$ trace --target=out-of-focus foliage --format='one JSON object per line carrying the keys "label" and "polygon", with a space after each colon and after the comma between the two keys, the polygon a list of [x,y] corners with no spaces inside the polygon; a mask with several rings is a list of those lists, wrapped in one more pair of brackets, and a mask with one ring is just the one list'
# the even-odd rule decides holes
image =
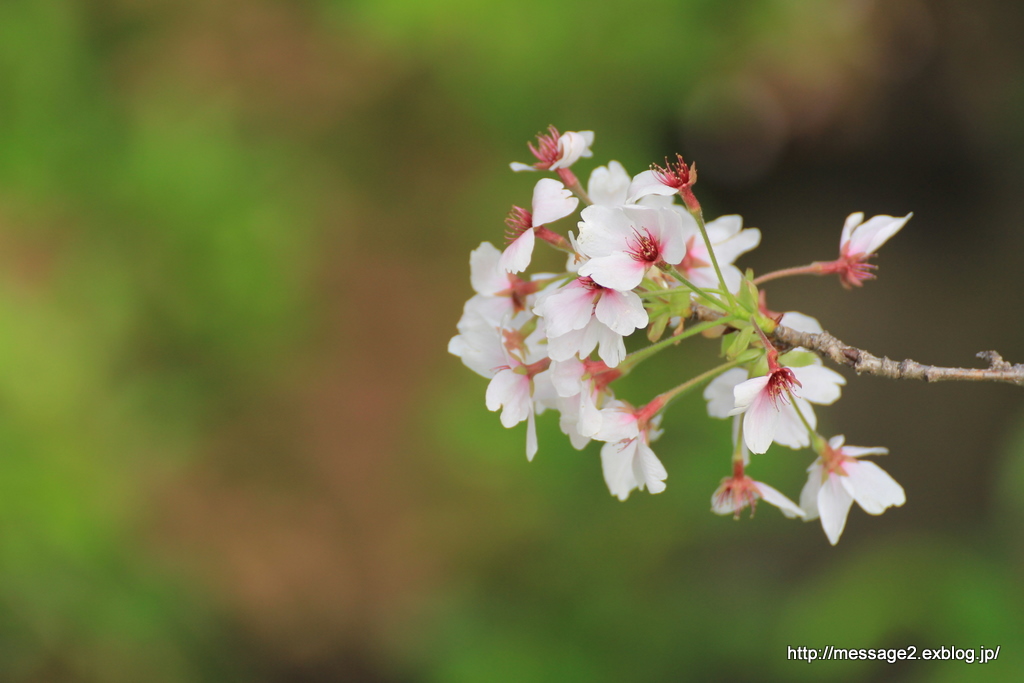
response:
{"label": "out-of-focus foliage", "polygon": [[[707,420],[697,394],[672,406],[672,427],[657,447],[670,473],[667,492],[618,503],[604,489],[595,447],[577,454],[545,415],[537,462],[526,464],[521,430],[504,430],[483,405],[484,385],[443,351],[469,287],[467,253],[482,239],[499,240],[508,205],[525,202],[533,179],[508,173],[507,161],[526,160],[525,140],[548,125],[597,131],[596,159],[619,158],[632,172],[678,149],[698,157],[704,206],[743,212],[794,263],[834,244],[847,211],[916,212],[928,237],[956,234],[965,215],[983,216],[976,243],[927,242],[910,231],[886,256],[882,280],[852,299],[779,287],[776,300],[849,328],[881,352],[955,364],[970,352],[996,345],[1010,360],[1024,360],[1016,321],[947,335],[948,311],[975,305],[981,320],[1016,319],[1022,294],[997,276],[1018,266],[1017,212],[1022,68],[1013,12],[980,2],[966,15],[944,3],[658,1],[639,12],[626,4],[234,0],[136,3],[125,0],[10,0],[0,8],[0,679],[14,681],[345,681],[858,680],[962,680],[965,663],[787,663],[786,645],[1004,647],[989,680],[1020,680],[1021,624],[1021,438],[995,434],[1021,407],[1016,387],[848,387],[851,411],[821,416],[850,430],[850,442],[892,446],[891,471],[908,487],[908,506],[877,521],[855,512],[840,547],[829,549],[817,526],[789,523],[767,506],[740,524],[707,513],[728,456],[728,426]],[[755,459],[751,472],[795,496],[809,457]],[[625,390],[634,401],[664,389],[664,371],[641,368]],[[673,354],[671,372],[697,373],[707,360]]]}

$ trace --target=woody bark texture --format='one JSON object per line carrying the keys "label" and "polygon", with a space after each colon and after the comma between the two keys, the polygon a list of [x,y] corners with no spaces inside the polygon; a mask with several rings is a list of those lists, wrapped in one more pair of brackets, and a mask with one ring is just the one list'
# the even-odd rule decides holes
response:
{"label": "woody bark texture", "polygon": [[[778,342],[791,347],[803,347],[839,365],[850,367],[859,374],[867,374],[896,379],[919,379],[927,382],[948,381],[984,381],[1001,382],[1024,386],[1024,364],[1009,364],[997,351],[983,351],[975,354],[988,362],[988,368],[969,368],[943,367],[923,364],[909,359],[898,361],[885,357],[879,357],[867,351],[849,345],[825,331],[818,333],[802,332],[779,325],[771,336]],[[702,320],[713,320],[721,316],[716,312],[701,306],[694,306],[694,315]]]}

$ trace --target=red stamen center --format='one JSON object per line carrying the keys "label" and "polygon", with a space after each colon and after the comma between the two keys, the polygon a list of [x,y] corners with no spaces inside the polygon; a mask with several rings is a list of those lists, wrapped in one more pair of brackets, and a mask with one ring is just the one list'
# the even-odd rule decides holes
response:
{"label": "red stamen center", "polygon": [[507,228],[505,235],[508,243],[515,241],[524,231],[532,227],[532,213],[521,207],[513,206],[505,221]]}
{"label": "red stamen center", "polygon": [[715,495],[714,507],[722,507],[729,503],[733,510],[734,519],[739,519],[741,510],[749,506],[751,510],[750,517],[754,516],[757,500],[761,497],[751,478],[741,474],[723,480],[722,484]]}
{"label": "red stamen center", "polygon": [[691,168],[687,166],[681,155],[677,153],[675,162],[669,162],[666,157],[664,168],[653,164],[652,169],[660,183],[677,190],[689,187],[696,178],[692,178]]}
{"label": "red stamen center", "polygon": [[793,388],[802,386],[791,369],[787,367],[777,367],[769,376],[768,382],[766,386],[766,390],[774,406],[778,409],[778,401],[780,398],[787,403],[789,402],[789,395]]}
{"label": "red stamen center", "polygon": [[644,262],[652,264],[657,263],[660,259],[660,246],[656,240],[652,237],[648,229],[644,227],[644,234],[641,234],[638,230],[633,228],[634,236],[628,243],[631,258],[639,262]]}
{"label": "red stamen center", "polygon": [[538,134],[537,139],[538,143],[536,147],[531,143],[527,143],[531,152],[540,162],[534,166],[539,170],[546,170],[559,159],[560,155],[558,145],[558,141],[561,136],[557,129],[551,124],[548,129],[548,134]]}

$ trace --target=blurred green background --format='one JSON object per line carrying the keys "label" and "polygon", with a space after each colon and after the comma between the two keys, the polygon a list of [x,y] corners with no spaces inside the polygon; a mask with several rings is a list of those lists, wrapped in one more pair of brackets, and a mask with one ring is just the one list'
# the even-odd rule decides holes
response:
{"label": "blurred green background", "polygon": [[[708,420],[697,395],[673,406],[657,449],[670,473],[667,492],[618,503],[604,488],[596,448],[573,452],[550,415],[540,419],[541,451],[533,464],[523,458],[523,429],[505,430],[483,406],[485,382],[444,351],[469,290],[467,254],[483,240],[499,241],[510,204],[526,204],[535,178],[509,173],[508,161],[528,159],[525,143],[546,126],[596,131],[595,155],[579,171],[617,158],[634,174],[677,150],[698,163],[704,214],[738,213],[763,232],[763,247],[740,262],[761,271],[833,257],[848,212],[916,215],[878,258],[880,279],[850,293],[832,281],[793,280],[769,285],[772,308],[810,312],[842,339],[878,353],[946,365],[970,365],[984,348],[1024,362],[1022,255],[1024,251],[1024,5],[994,0],[787,0],[485,3],[466,0],[2,0],[0,24],[0,680],[16,682],[355,681],[904,681],[1023,680],[1024,403],[1018,386],[916,385],[852,376],[841,403],[818,412],[826,432],[893,451],[883,464],[906,488],[908,504],[875,520],[854,509],[839,547],[830,548],[819,525],[789,522],[768,507],[740,523],[708,513],[710,495],[728,471],[729,426]],[[1003,648],[995,663],[788,662],[786,646]],[[707,365],[715,347],[698,341],[633,376],[620,394],[637,402]],[[810,456],[783,450],[756,460],[750,473],[797,497]]]}

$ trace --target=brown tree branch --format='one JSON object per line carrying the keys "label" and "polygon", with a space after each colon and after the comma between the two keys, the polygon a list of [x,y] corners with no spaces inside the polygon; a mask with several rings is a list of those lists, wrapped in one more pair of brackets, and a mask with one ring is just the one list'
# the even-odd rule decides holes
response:
{"label": "brown tree branch", "polygon": [[[912,360],[895,361],[886,357],[878,357],[865,350],[848,345],[827,332],[815,333],[802,332],[779,325],[772,335],[776,340],[790,347],[803,347],[837,363],[851,368],[859,374],[867,374],[896,379],[919,379],[927,382],[948,381],[987,381],[1002,382],[1024,386],[1024,364],[1009,364],[995,351],[982,351],[976,355],[989,363],[988,368],[966,368],[942,367],[922,364]],[[693,305],[694,316],[702,320],[714,320],[722,315],[701,305]]]}

